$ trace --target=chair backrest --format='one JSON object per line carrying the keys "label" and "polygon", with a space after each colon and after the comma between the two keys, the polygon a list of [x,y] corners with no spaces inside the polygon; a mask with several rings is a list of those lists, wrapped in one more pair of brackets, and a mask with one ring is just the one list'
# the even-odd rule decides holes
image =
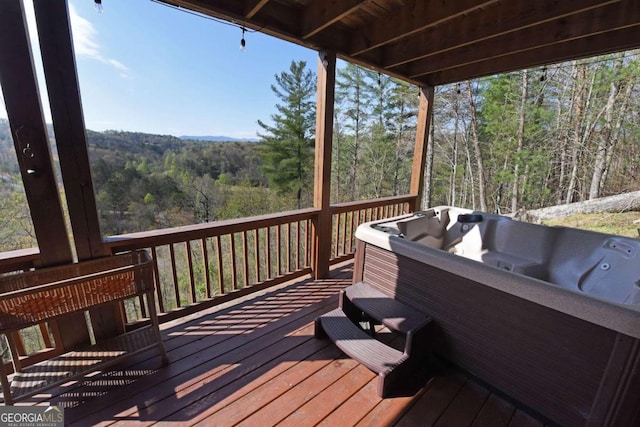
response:
{"label": "chair backrest", "polygon": [[146,251],[136,251],[129,253],[77,263],[21,273],[11,274],[0,278],[0,332],[21,329],[54,318],[109,302],[129,298],[154,289],[152,262]]}

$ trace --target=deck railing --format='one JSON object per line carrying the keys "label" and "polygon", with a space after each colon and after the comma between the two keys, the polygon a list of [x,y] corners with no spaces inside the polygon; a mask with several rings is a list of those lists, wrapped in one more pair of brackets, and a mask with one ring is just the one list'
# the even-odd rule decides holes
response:
{"label": "deck railing", "polygon": [[[166,322],[240,297],[262,289],[307,275],[312,273],[312,224],[319,214],[319,209],[304,209],[288,212],[114,236],[105,239],[105,245],[113,254],[136,249],[147,249],[153,256],[159,316],[161,322]],[[409,213],[413,196],[398,196],[364,201],[331,205],[332,222],[331,235],[332,246],[330,263],[335,264],[352,258],[355,247],[355,230],[361,223]],[[0,273],[17,272],[37,267],[39,259],[38,249],[28,249],[0,254]],[[22,348],[22,355],[29,358],[28,349],[22,342],[23,335],[40,342],[40,353],[53,346],[50,337],[50,329],[44,323],[14,337]],[[134,324],[147,317],[147,309],[141,300],[128,300],[123,305],[128,324]]]}
{"label": "deck railing", "polygon": [[362,223],[391,217],[409,213],[411,204],[415,197],[408,195],[404,195],[363,201],[335,204],[331,206],[332,220],[332,246],[330,263],[333,264],[352,258],[355,250],[355,232],[358,226]]}
{"label": "deck railing", "polygon": [[39,249],[35,248],[27,248],[29,249],[24,249],[2,252],[0,252],[0,274],[4,273],[8,273],[28,270],[36,267],[40,259]]}
{"label": "deck railing", "polygon": [[[159,314],[161,322],[177,318],[276,284],[311,273],[310,258],[311,222],[319,210],[313,209],[304,209],[296,211],[239,219],[115,236],[106,239],[106,244],[113,253],[137,249],[148,249],[153,256],[159,307]],[[127,306],[127,320],[132,321],[145,316],[144,306],[137,303],[135,307]]]}

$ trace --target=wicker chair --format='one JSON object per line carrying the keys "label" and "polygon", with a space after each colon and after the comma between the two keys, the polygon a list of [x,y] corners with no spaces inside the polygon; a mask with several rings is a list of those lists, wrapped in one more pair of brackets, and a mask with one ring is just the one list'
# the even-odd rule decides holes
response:
{"label": "wicker chair", "polygon": [[[163,363],[167,363],[166,352],[161,337],[155,303],[152,261],[146,251],[135,251],[129,253],[66,265],[4,276],[0,278],[0,334],[5,334],[11,353],[14,374],[9,374],[4,363],[0,361],[0,384],[3,390],[4,402],[9,405],[88,373],[104,369],[126,357],[154,348],[159,350]],[[145,295],[150,319],[150,325],[100,342],[85,348],[78,349],[28,366],[23,366],[13,336],[21,329],[112,302]]]}

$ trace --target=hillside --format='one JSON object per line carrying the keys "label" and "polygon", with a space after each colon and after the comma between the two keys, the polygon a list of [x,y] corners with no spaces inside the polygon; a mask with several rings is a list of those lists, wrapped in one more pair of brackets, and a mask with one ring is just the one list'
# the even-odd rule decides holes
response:
{"label": "hillside", "polygon": [[[120,131],[98,132],[87,130],[88,145],[93,180],[103,234],[109,235],[204,222],[271,212],[286,208],[287,199],[276,197],[267,187],[267,181],[262,172],[262,162],[255,149],[258,144],[244,141],[218,142],[187,140],[172,136]],[[6,199],[0,211],[0,220],[6,225],[0,233],[0,250],[32,246],[29,239],[33,238],[25,196],[22,190],[14,146],[7,121],[0,119],[0,195]],[[55,141],[53,141],[53,151],[55,156]]]}
{"label": "hillside", "polygon": [[[245,141],[238,139],[223,137],[219,140],[208,140],[209,137],[174,137],[176,136],[110,130],[102,132],[86,130],[91,163],[95,164],[101,160],[120,166],[125,165],[129,161],[140,161],[145,158],[148,163],[153,163],[161,160],[169,153],[179,154],[184,161],[197,170],[196,174],[200,175],[207,174],[216,180],[222,172],[233,176],[254,170],[256,165],[250,162],[257,159],[252,158],[254,141]],[[16,161],[14,148],[8,121],[0,118],[0,174],[15,174],[19,172]],[[50,135],[53,135],[52,126],[48,125]],[[55,140],[52,140],[52,146],[55,152]],[[198,165],[207,164],[206,168]]]}

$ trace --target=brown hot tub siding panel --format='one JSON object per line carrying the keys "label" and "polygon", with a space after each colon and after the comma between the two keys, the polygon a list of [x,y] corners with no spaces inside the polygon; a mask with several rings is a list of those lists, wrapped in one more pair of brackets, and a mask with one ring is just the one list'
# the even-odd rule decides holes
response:
{"label": "brown hot tub siding panel", "polygon": [[[494,289],[479,289],[476,283],[430,266],[425,265],[374,247],[369,247],[368,250],[377,251],[376,261],[385,257],[393,262],[384,262],[375,274],[384,281],[382,285],[389,289],[397,289],[401,295],[399,299],[407,298],[406,302],[415,305],[415,301],[429,304],[438,310],[450,314],[451,320],[455,324],[468,321],[469,314],[475,309],[478,316],[471,320],[478,328],[486,328],[484,321],[499,321],[498,328],[505,329],[495,336],[500,339],[506,332],[514,339],[521,338],[521,331],[531,325],[530,320],[535,320],[536,330],[530,330],[527,340],[537,340],[541,338],[547,338],[552,334],[554,343],[575,340],[575,332],[577,328],[584,327],[585,322],[533,303],[522,300]],[[574,347],[561,349],[565,351],[587,353],[593,350],[593,346],[613,345],[613,334],[607,341],[597,343],[591,338],[572,342]],[[536,311],[533,316],[528,315],[528,311],[522,312],[521,307],[514,308],[513,304],[523,302]],[[405,286],[397,286],[397,282],[399,263],[402,263],[402,280]],[[367,276],[376,271],[376,263],[372,263],[366,271]],[[459,305],[452,310],[452,298],[459,301]],[[509,324],[500,323],[505,316],[512,320]],[[604,328],[589,324],[589,329],[598,328],[602,331],[608,331]],[[563,323],[558,323],[552,316],[561,316]],[[588,366],[577,366],[580,372]],[[557,329],[561,325],[567,325],[567,328]],[[484,295],[485,291],[489,292],[486,299]],[[478,307],[478,301],[482,301],[482,305]]]}
{"label": "brown hot tub siding panel", "polygon": [[406,303],[422,309],[433,318],[436,326],[435,349],[439,353],[498,388],[560,423],[570,425],[583,424],[589,415],[613,346],[616,333],[556,311],[474,282],[470,280],[367,244],[364,265],[364,280]]}
{"label": "brown hot tub siding panel", "polygon": [[603,426],[640,426],[640,341],[618,333],[615,347],[612,352],[607,371],[601,383],[601,387],[591,412],[588,426],[598,427]]}

